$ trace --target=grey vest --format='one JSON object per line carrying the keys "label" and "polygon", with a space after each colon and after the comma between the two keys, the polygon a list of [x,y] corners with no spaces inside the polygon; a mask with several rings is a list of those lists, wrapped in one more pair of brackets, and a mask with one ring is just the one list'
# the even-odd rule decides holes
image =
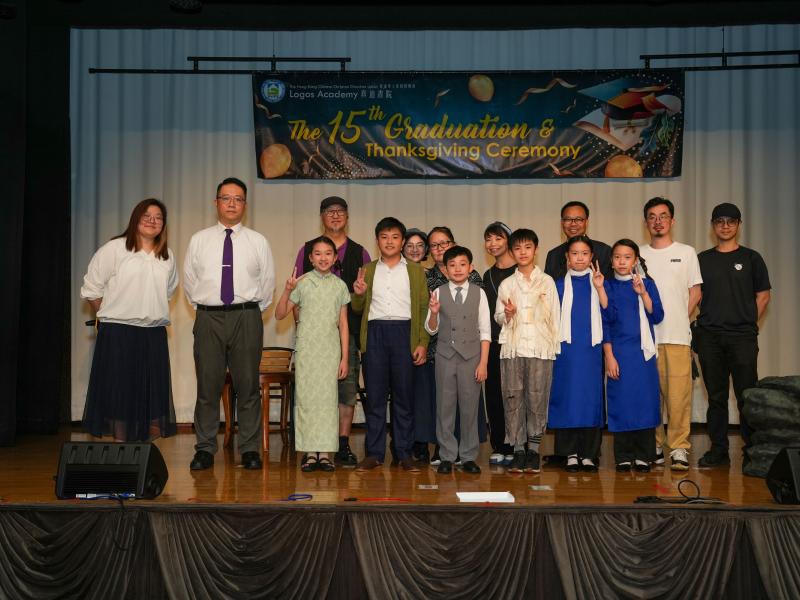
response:
{"label": "grey vest", "polygon": [[476,284],[471,284],[462,305],[455,304],[448,283],[438,287],[440,305],[437,350],[437,354],[445,358],[451,358],[457,353],[465,360],[480,354],[480,336],[478,327],[479,315],[480,289]]}

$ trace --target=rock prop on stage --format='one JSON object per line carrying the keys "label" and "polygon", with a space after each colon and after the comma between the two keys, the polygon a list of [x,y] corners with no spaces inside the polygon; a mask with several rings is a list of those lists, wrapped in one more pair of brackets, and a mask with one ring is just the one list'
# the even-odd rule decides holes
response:
{"label": "rock prop on stage", "polygon": [[765,478],[777,454],[784,447],[800,445],[800,376],[787,376],[783,377],[767,377],[760,380],[757,387],[745,390],[744,417],[754,431],[751,437],[751,447],[746,451],[750,460],[742,469],[745,474]]}

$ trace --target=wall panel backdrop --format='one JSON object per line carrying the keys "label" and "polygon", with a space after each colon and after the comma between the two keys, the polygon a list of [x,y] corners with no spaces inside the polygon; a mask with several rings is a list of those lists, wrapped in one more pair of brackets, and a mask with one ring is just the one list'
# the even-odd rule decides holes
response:
{"label": "wall panel backdrop", "polygon": [[[347,198],[351,208],[351,236],[374,250],[372,227],[381,216],[395,215],[410,227],[452,226],[458,241],[477,251],[476,267],[483,271],[488,264],[481,250],[484,225],[498,218],[514,226],[532,226],[541,237],[540,266],[548,249],[561,242],[558,208],[566,201],[580,199],[591,208],[590,235],[610,243],[623,236],[646,241],[641,205],[653,195],[666,195],[676,203],[675,238],[703,250],[711,245],[710,210],[717,202],[732,201],[743,209],[742,243],[760,251],[767,262],[775,290],[761,329],[760,375],[796,374],[800,360],[797,251],[800,125],[800,69],[687,73],[683,175],[676,179],[648,181],[499,181],[267,182],[256,180],[249,76],[140,75],[88,75],[88,67],[184,68],[186,55],[249,56],[352,56],[351,70],[457,70],[639,68],[639,53],[718,51],[722,46],[722,29],[655,29],[446,32],[339,31],[261,32],[166,30],[73,30],[71,36],[72,248],[72,417],[78,420],[82,414],[93,347],[93,332],[82,324],[91,316],[88,305],[78,298],[82,277],[95,249],[124,228],[133,205],[146,196],[161,197],[168,207],[170,244],[181,265],[191,233],[216,222],[213,201],[216,182],[231,174],[244,179],[250,187],[247,224],[266,235],[274,251],[280,292],[300,244],[318,233],[319,199],[333,193]],[[179,422],[191,422],[196,391],[191,337],[194,313],[180,290],[172,301],[169,337],[176,413]],[[725,29],[725,45],[730,51],[800,48],[800,26],[756,26]],[[288,322],[275,323],[271,308],[265,315],[265,344],[292,345],[294,332]],[[694,421],[704,421],[706,402],[700,381],[695,383]]]}

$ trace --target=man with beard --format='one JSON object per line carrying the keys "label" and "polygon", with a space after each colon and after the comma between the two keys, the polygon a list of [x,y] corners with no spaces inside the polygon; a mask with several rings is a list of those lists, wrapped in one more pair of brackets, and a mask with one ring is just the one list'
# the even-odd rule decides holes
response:
{"label": "man with beard", "polygon": [[[348,237],[346,231],[348,220],[348,206],[345,200],[334,195],[323,199],[320,205],[320,213],[324,234],[335,243],[337,251],[336,262],[330,271],[342,279],[347,286],[350,293],[353,293],[353,284],[361,267],[372,260],[366,249]],[[359,352],[359,337],[361,316],[355,313],[348,303],[349,347],[349,371],[347,377],[339,382],[339,450],[335,456],[335,461],[342,466],[353,467],[359,462],[349,446],[349,437],[351,430],[359,382],[360,369]],[[299,249],[295,264],[297,276],[312,270],[309,258],[311,242],[307,242]]]}
{"label": "man with beard", "polygon": [[702,279],[695,248],[672,240],[671,230],[674,222],[674,205],[669,199],[655,196],[645,204],[643,211],[645,221],[651,240],[649,245],[643,245],[640,250],[641,256],[658,288],[665,315],[663,320],[655,326],[662,418],[666,414],[668,424],[666,435],[662,424],[656,428],[656,465],[664,465],[664,454],[662,449],[665,445],[670,448],[671,470],[688,471],[689,436],[691,420],[692,379],[691,335],[689,318],[700,300]]}

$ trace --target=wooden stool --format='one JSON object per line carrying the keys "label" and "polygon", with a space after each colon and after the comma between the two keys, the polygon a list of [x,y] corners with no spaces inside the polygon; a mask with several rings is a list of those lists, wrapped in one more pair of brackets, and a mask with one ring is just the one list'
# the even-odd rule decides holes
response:
{"label": "wooden stool", "polygon": [[[289,414],[294,382],[294,374],[292,360],[294,351],[290,348],[276,347],[264,347],[262,351],[262,357],[259,367],[259,379],[261,391],[262,407],[262,448],[265,453],[269,452],[269,433],[281,433],[285,443],[288,439],[288,430]],[[223,446],[228,448],[233,446],[232,431],[232,419],[231,378],[228,372],[222,394],[222,401],[225,418],[225,430]],[[279,388],[280,406],[280,418],[278,428],[271,429],[269,423],[270,391],[273,386]]]}

